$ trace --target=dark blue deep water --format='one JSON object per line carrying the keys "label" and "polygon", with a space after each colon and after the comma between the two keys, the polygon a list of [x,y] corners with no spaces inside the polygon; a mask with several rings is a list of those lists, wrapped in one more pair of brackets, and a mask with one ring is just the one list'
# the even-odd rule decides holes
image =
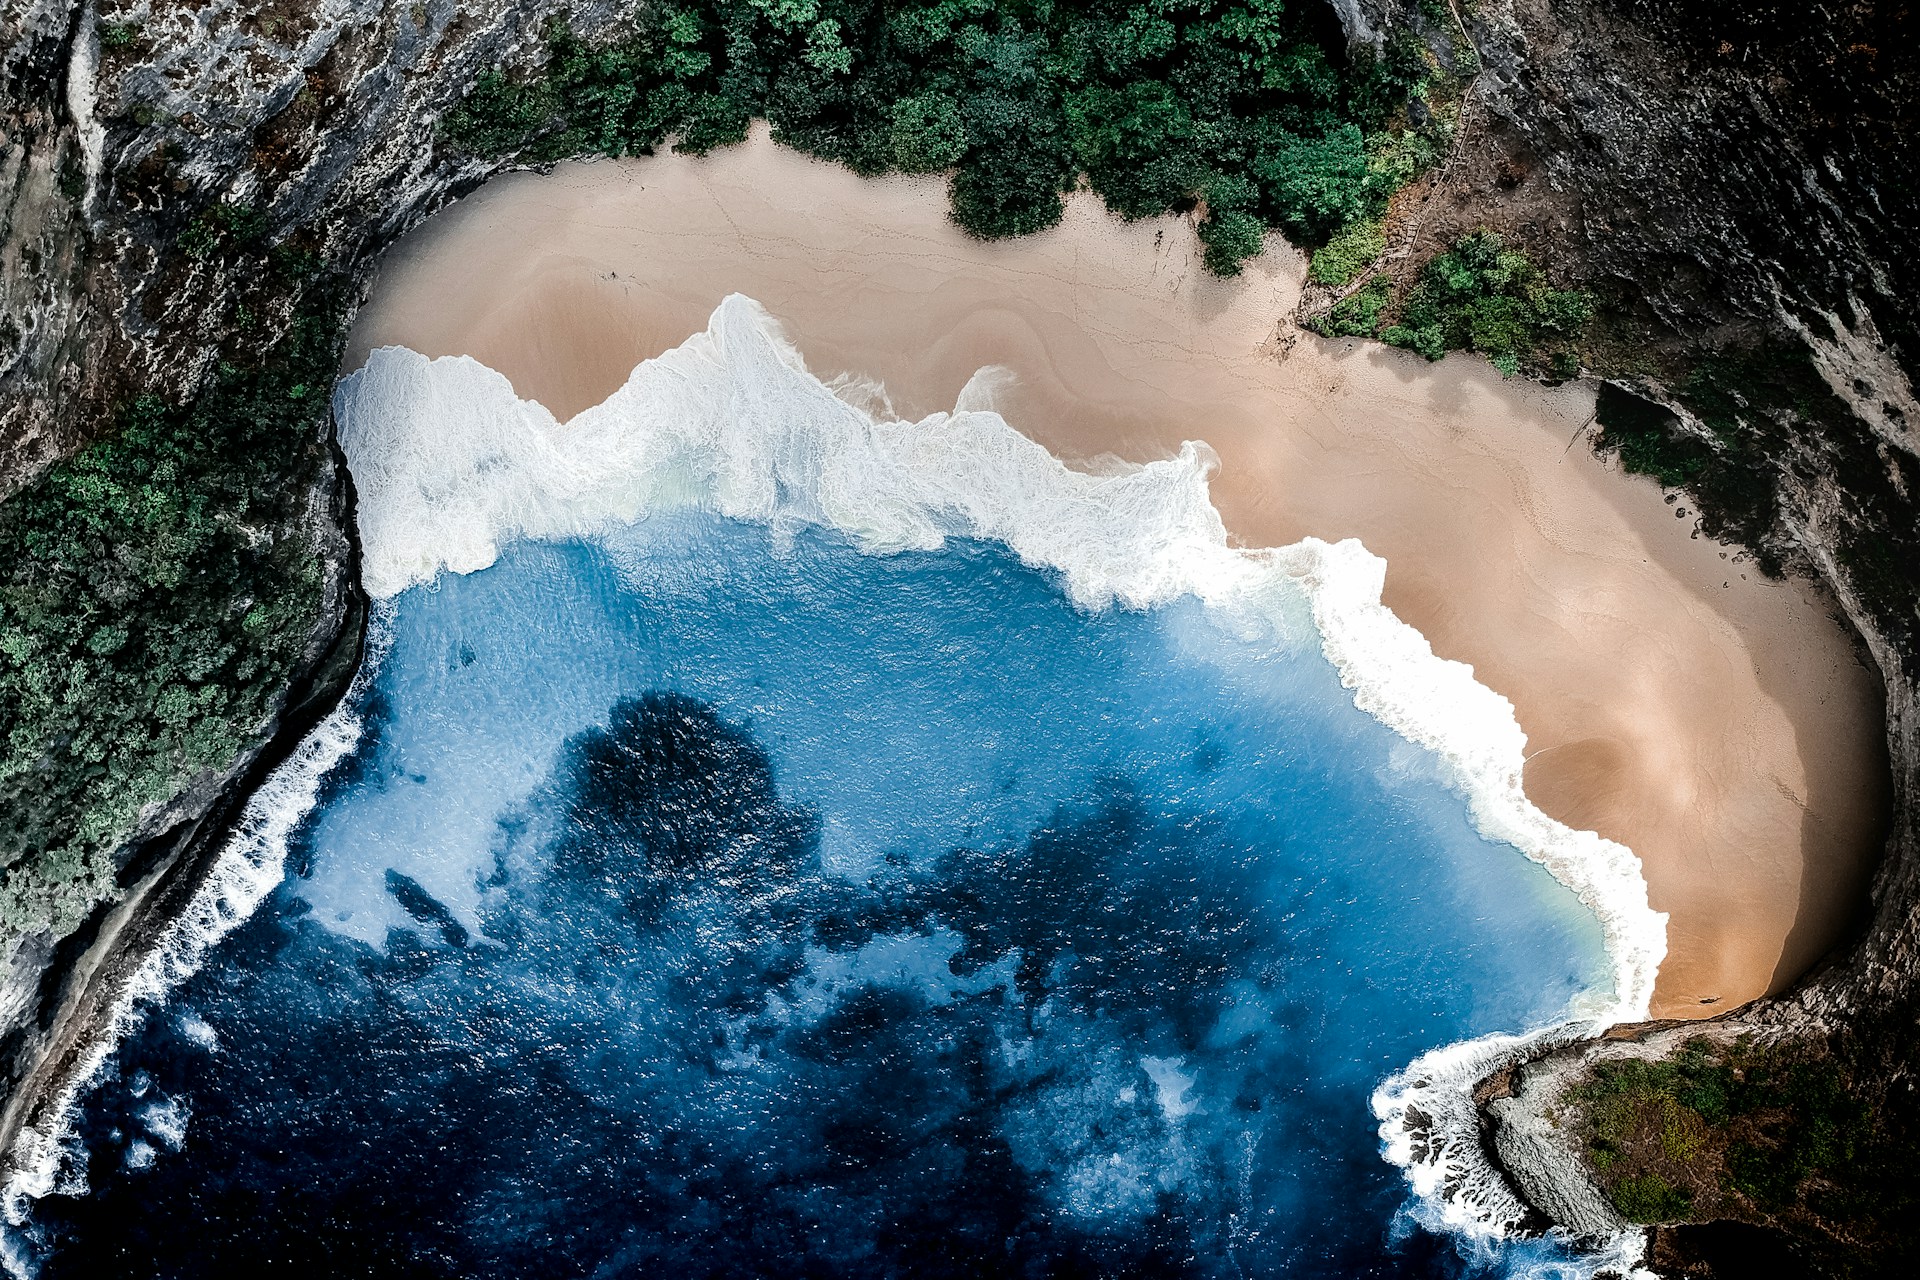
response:
{"label": "dark blue deep water", "polygon": [[1318,650],[1237,638],[1194,602],[1150,612],[1077,612],[1048,577],[983,544],[874,558],[823,532],[784,539],[712,516],[647,522],[603,543],[517,544],[492,568],[399,596],[387,621],[392,643],[361,701],[368,732],[298,836],[283,886],[127,1039],[82,1108],[67,1191],[38,1201],[28,1230],[44,1277],[161,1276],[1434,1276],[1469,1270],[1449,1243],[1410,1226],[1401,1174],[1381,1160],[1368,1097],[1383,1078],[1429,1047],[1476,1034],[1551,1022],[1577,990],[1607,980],[1597,926],[1568,893],[1514,850],[1479,838],[1429,758],[1356,710]]}

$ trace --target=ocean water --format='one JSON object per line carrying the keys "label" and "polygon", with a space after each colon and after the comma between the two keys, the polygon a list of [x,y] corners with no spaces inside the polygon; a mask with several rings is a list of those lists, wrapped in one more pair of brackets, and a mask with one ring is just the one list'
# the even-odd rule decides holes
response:
{"label": "ocean water", "polygon": [[1205,495],[1206,455],[1088,475],[1061,468],[978,403],[924,424],[892,423],[811,378],[759,309],[731,299],[707,334],[639,370],[616,398],[560,429],[480,366],[383,351],[335,400],[360,493],[378,643],[349,701],[261,798],[197,911],[185,920],[33,1175],[13,1186],[11,1266],[37,1275],[842,1276],[1591,1274],[1595,1259],[1505,1230],[1512,1208],[1446,1128],[1464,1077],[1522,1036],[1644,1005],[1659,938],[1624,850],[1549,822],[1521,797],[1511,712],[1378,607],[1378,563],[1350,543],[1255,555],[1229,549]]}

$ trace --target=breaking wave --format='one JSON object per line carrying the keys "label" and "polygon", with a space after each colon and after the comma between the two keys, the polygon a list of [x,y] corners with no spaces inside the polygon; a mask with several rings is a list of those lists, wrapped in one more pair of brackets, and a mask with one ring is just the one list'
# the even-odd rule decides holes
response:
{"label": "breaking wave", "polygon": [[[1213,454],[1192,441],[1167,461],[1074,471],[990,409],[991,370],[974,379],[953,411],[906,423],[877,414],[814,377],[760,305],[736,294],[718,306],[706,331],[635,370],[620,391],[564,424],[516,394],[503,376],[468,358],[430,359],[397,347],[379,350],[335,391],[338,428],[357,483],[365,587],[382,600],[446,572],[473,573],[516,540],[594,537],[621,525],[689,509],[771,527],[778,541],[813,527],[840,532],[869,554],[938,549],[948,538],[991,539],[1048,572],[1081,609],[1147,609],[1192,595],[1238,632],[1295,648],[1318,644],[1358,707],[1435,757],[1483,836],[1515,846],[1573,892],[1598,920],[1611,969],[1611,984],[1576,997],[1560,1025],[1438,1047],[1380,1085],[1372,1099],[1386,1158],[1403,1169],[1418,1199],[1414,1217],[1480,1241],[1502,1238],[1524,1211],[1482,1152],[1470,1092],[1475,1081],[1547,1043],[1645,1016],[1665,947],[1665,916],[1650,909],[1638,862],[1625,847],[1547,818],[1521,790],[1525,740],[1507,700],[1476,682],[1469,666],[1437,657],[1423,637],[1380,603],[1386,563],[1352,540],[1256,550],[1233,548],[1208,494]],[[255,796],[207,882],[123,994],[112,1024],[41,1131],[24,1132],[5,1194],[7,1218],[18,1227],[29,1201],[55,1190],[71,1111],[123,1035],[281,882],[288,839],[361,735],[360,698],[350,695]],[[1631,1239],[1614,1244],[1620,1262],[1635,1261]]]}
{"label": "breaking wave", "polygon": [[321,721],[251,797],[203,883],[118,994],[101,1036],[85,1053],[39,1125],[23,1128],[11,1153],[13,1170],[0,1192],[0,1214],[12,1230],[0,1232],[0,1262],[13,1277],[33,1272],[13,1233],[25,1223],[31,1202],[84,1179],[84,1160],[68,1164],[78,1103],[98,1082],[119,1043],[177,987],[197,972],[213,948],[248,918],[282,880],[290,837],[315,806],[327,775],[356,748],[362,735],[361,694],[378,665],[385,638],[377,625],[369,628],[362,668],[338,706]]}
{"label": "breaking wave", "polygon": [[1666,945],[1666,915],[1651,910],[1637,859],[1625,846],[1548,818],[1522,792],[1525,739],[1508,700],[1475,681],[1471,666],[1436,656],[1424,638],[1380,602],[1386,563],[1352,539],[1253,551],[1232,547],[1208,491],[1212,451],[1191,441],[1173,459],[1091,472],[1072,470],[989,409],[992,370],[975,377],[955,410],[910,423],[879,417],[812,376],[771,317],[754,301],[734,294],[717,307],[705,332],[635,370],[620,391],[561,425],[542,406],[518,399],[505,377],[466,357],[431,360],[400,347],[378,350],[335,396],[342,441],[358,483],[368,591],[385,598],[447,570],[464,573],[488,566],[511,540],[592,536],[616,525],[691,507],[785,531],[816,525],[842,532],[869,554],[938,549],[948,537],[1002,542],[1029,565],[1053,571],[1077,606],[1145,609],[1191,594],[1247,632],[1301,643],[1312,630],[1358,707],[1437,757],[1485,837],[1515,846],[1573,892],[1600,922],[1613,983],[1575,999],[1564,1024],[1520,1036],[1490,1036],[1433,1050],[1381,1085],[1373,1100],[1387,1159],[1400,1166],[1438,1223],[1471,1236],[1502,1237],[1520,1222],[1525,1210],[1483,1154],[1470,1092],[1475,1082],[1547,1044],[1645,1017]]}

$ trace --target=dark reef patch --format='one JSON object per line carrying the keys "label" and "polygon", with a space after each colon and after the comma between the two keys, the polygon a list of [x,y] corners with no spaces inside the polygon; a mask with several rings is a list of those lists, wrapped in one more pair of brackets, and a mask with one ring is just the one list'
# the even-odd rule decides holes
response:
{"label": "dark reef patch", "polygon": [[[509,831],[481,936],[468,932],[416,882],[390,870],[386,886],[424,928],[392,932],[385,955],[328,933],[284,890],[230,941],[230,960],[197,976],[131,1040],[85,1115],[91,1193],[47,1197],[35,1211],[46,1280],[105,1274],[567,1275],[1122,1276],[1230,1274],[1280,1263],[1262,1223],[1277,1209],[1249,1188],[1270,1106],[1352,1107],[1287,1044],[1300,1019],[1284,1010],[1226,1029],[1235,1004],[1258,1000],[1312,938],[1273,887],[1271,852],[1234,848],[1219,825],[1158,814],[1113,777],[1012,846],[935,852],[856,885],[822,870],[816,817],[779,797],[768,755],[746,730],[684,694],[654,693],[617,703],[607,724],[572,739],[542,803],[564,817],[541,839]],[[1436,1239],[1303,1241],[1279,1233],[1292,1275],[1438,1275],[1458,1268]],[[1326,1152],[1324,1196],[1365,1200],[1380,1193],[1371,1152]],[[1240,1081],[1231,1106],[1195,1114],[1185,1092],[1199,1079]],[[929,962],[900,969],[861,960],[874,947]]]}

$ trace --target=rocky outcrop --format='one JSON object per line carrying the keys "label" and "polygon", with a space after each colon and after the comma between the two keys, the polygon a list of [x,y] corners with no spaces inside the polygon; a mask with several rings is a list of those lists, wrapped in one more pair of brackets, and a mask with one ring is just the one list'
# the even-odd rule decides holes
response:
{"label": "rocky outcrop", "polygon": [[229,235],[220,211],[264,243],[283,244],[354,276],[395,235],[486,174],[484,163],[447,164],[433,146],[436,119],[482,72],[532,54],[548,19],[563,11],[585,32],[604,25],[621,5],[530,0],[430,0],[400,6],[371,0],[85,3],[9,0],[14,11],[0,19],[0,207],[7,209],[0,282],[0,493],[9,490],[100,428],[116,398],[133,388],[185,398],[198,384],[232,326],[231,308],[253,266],[242,256],[177,252],[184,235]]}
{"label": "rocky outcrop", "polygon": [[1497,1165],[1525,1201],[1546,1219],[1581,1239],[1608,1240],[1628,1225],[1589,1177],[1559,1113],[1569,1080],[1586,1069],[1593,1046],[1582,1046],[1511,1067],[1481,1092],[1480,1105],[1489,1122],[1488,1139]]}

